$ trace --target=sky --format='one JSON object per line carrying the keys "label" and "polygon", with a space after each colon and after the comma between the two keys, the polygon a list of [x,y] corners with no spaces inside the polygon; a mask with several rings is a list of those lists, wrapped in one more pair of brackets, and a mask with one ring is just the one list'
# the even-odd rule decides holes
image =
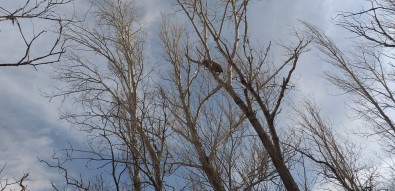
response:
{"label": "sky", "polygon": [[[59,120],[59,112],[60,100],[50,100],[43,95],[52,90],[56,83],[51,77],[55,75],[51,66],[39,66],[36,71],[33,67],[0,67],[0,166],[7,164],[3,178],[19,177],[24,173],[30,173],[28,184],[30,190],[50,190],[50,183],[62,181],[56,170],[47,167],[37,159],[50,159],[54,151],[67,147],[69,142],[77,145],[83,143],[84,136],[72,129],[66,122]],[[344,41],[347,37],[343,30],[333,25],[332,19],[341,11],[361,10],[362,5],[360,0],[284,0],[280,1],[270,0],[256,0],[251,2],[249,15],[250,32],[254,39],[266,43],[270,40],[276,42],[287,42],[292,27],[301,27],[299,20],[305,21],[317,26],[337,42]],[[323,62],[316,51],[312,51],[302,56],[299,67],[295,76],[300,91],[307,96],[311,96],[321,105],[324,115],[328,115],[334,123],[340,127],[355,126],[358,122],[350,121],[346,114],[344,106],[344,97],[334,95],[333,88],[322,77],[322,72],[332,68]],[[157,30],[161,20],[161,12],[165,13],[172,9],[172,1],[156,0],[138,0],[137,2],[142,11],[142,18],[147,29],[149,42],[147,49],[157,53]],[[20,47],[23,45],[15,27],[9,22],[0,22],[0,63],[19,58],[22,53]],[[89,6],[88,0],[76,0],[74,4],[77,14],[86,11]],[[27,32],[49,27],[46,22],[33,25],[27,21],[24,26]],[[0,6],[11,8],[20,5],[25,0],[0,0]],[[39,47],[46,47],[48,38],[39,40]],[[68,14],[73,10],[70,6],[61,10]]]}

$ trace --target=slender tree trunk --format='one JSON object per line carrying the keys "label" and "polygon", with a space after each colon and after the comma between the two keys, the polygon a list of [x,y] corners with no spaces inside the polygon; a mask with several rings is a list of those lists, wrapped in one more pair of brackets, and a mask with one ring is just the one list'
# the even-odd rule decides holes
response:
{"label": "slender tree trunk", "polygon": [[[138,168],[138,164],[134,164],[134,168],[133,181],[134,184],[133,185],[134,190],[137,191],[141,191],[142,189],[141,180],[140,175],[141,177],[139,166]],[[134,162],[137,163],[137,161]]]}
{"label": "slender tree trunk", "polygon": [[193,138],[195,148],[197,151],[198,156],[199,154],[199,160],[202,166],[203,170],[207,176],[209,180],[210,183],[214,189],[214,190],[219,191],[225,191],[225,189],[222,182],[220,174],[217,172],[213,166],[213,165],[209,158],[206,154],[204,150],[203,146],[199,140],[197,140],[198,138],[196,130],[195,132],[194,130],[192,140]]}
{"label": "slender tree trunk", "polygon": [[[283,159],[281,150],[277,150],[271,140],[269,135],[265,132],[263,127],[257,118],[254,112],[249,110],[242,100],[232,88],[225,84],[222,85],[225,89],[234,100],[239,107],[246,115],[251,124],[257,133],[263,145],[268,152],[273,164],[275,167],[284,185],[288,191],[300,191],[297,184],[285,163]],[[270,127],[273,128],[275,127]]]}
{"label": "slender tree trunk", "polygon": [[[198,134],[198,132],[196,128],[196,123],[191,114],[188,108],[189,108],[187,103],[183,101],[182,103],[183,105],[183,109],[186,116],[186,119],[188,127],[190,131],[192,142],[198,155],[199,161],[202,165],[202,169],[206,175],[212,187],[217,191],[225,191],[225,189],[221,180],[221,177],[219,173],[215,169],[212,162],[207,155],[205,151],[204,147]],[[181,94],[181,100],[186,100],[186,99],[183,95],[181,86],[179,86],[180,96]]]}

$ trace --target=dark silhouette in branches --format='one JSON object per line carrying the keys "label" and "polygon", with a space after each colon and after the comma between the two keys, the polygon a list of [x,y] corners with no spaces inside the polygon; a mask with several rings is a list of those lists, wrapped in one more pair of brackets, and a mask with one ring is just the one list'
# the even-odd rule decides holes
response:
{"label": "dark silhouette in branches", "polygon": [[217,74],[223,73],[223,70],[221,65],[213,61],[210,62],[209,60],[203,60],[201,63],[203,66],[207,68],[211,71]]}

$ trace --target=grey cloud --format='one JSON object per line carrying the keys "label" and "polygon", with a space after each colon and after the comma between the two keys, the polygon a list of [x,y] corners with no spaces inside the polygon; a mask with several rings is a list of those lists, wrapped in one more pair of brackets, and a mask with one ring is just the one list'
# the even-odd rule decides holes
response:
{"label": "grey cloud", "polygon": [[[69,131],[68,125],[58,121],[58,102],[50,102],[40,95],[39,89],[50,90],[52,83],[50,78],[51,72],[50,67],[39,67],[39,72],[30,67],[22,68],[0,68],[0,146],[0,164],[8,163],[8,176],[18,177],[24,172],[30,172],[31,176],[30,189],[35,190],[47,189],[52,177],[56,177],[56,172],[39,163],[36,157],[49,158],[53,150],[64,148],[69,140],[77,142],[81,137],[74,138],[77,133]],[[336,39],[342,39],[342,34],[331,24],[331,18],[335,16],[339,10],[345,10],[354,9],[357,1],[346,1],[324,0],[320,1],[314,0],[307,0],[301,1],[288,0],[284,1],[260,1],[252,2],[250,17],[250,30],[255,40],[267,43],[270,39],[279,42],[287,42],[292,26],[299,25],[298,19],[306,21],[316,25]],[[343,98],[328,95],[332,90],[320,76],[323,70],[330,69],[322,61],[314,51],[303,56],[296,75],[301,92],[316,98],[323,108],[337,120],[344,121],[345,110],[338,112],[339,106],[335,104],[341,102]],[[155,39],[156,32],[160,19],[160,12],[165,8],[171,10],[171,3],[159,0],[137,1],[143,5],[143,19],[149,30],[149,34]],[[3,23],[0,23],[2,27],[0,33],[0,61],[17,58],[15,53],[21,42],[14,40],[19,37],[14,32],[14,27],[9,23],[4,27]],[[80,0],[75,2],[75,6],[78,10],[86,10],[90,5],[85,1]],[[157,44],[151,44],[150,48],[159,53]]]}

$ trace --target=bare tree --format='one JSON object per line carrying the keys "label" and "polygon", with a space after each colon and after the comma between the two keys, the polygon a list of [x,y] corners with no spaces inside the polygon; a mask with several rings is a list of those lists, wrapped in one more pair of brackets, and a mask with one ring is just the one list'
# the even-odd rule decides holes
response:
{"label": "bare tree", "polygon": [[367,40],[377,45],[391,48],[395,47],[394,28],[393,21],[395,14],[395,2],[392,0],[368,0],[369,7],[358,12],[344,12],[338,15],[338,19],[334,21],[340,26],[354,34]]}
{"label": "bare tree", "polygon": [[383,175],[380,177],[380,181],[378,183],[378,187],[377,185],[378,190],[391,190],[395,189],[395,161],[393,157],[390,156],[386,159],[388,160],[384,160],[383,165],[380,166],[381,169],[379,170],[381,171]]}
{"label": "bare tree", "polygon": [[395,126],[391,114],[394,110],[395,103],[393,87],[395,80],[393,66],[393,52],[392,47],[395,47],[393,19],[395,15],[395,5],[393,0],[369,0],[370,7],[355,13],[346,12],[340,15],[336,21],[338,25],[349,31],[361,39],[356,47],[354,52],[345,52],[339,49],[335,43],[317,29],[312,26],[308,26],[316,40],[316,44],[327,57],[327,61],[337,67],[341,73],[340,75],[330,74],[327,75],[329,81],[351,95],[351,98],[354,104],[351,106],[358,115],[365,118],[368,123],[372,125],[374,132],[384,138],[384,141],[389,145],[386,149],[393,153],[395,149]]}
{"label": "bare tree", "polygon": [[[245,114],[239,110],[230,97],[210,77],[212,71],[216,76],[220,73],[212,70],[205,64],[197,64],[182,55],[188,54],[188,48],[193,45],[187,38],[185,26],[171,23],[168,19],[164,19],[160,35],[164,52],[164,60],[171,64],[171,71],[165,76],[166,82],[162,86],[162,92],[168,103],[175,122],[172,128],[176,135],[176,139],[181,144],[176,144],[173,149],[175,153],[175,159],[188,173],[183,175],[189,183],[189,187],[193,190],[241,190],[270,190],[270,183],[278,184],[278,176],[267,152],[261,144],[259,139],[247,123]],[[291,158],[289,154],[285,156],[286,161]],[[287,149],[284,153],[289,153]]]}
{"label": "bare tree", "polygon": [[4,171],[6,168],[6,164],[0,168],[0,191],[6,191],[7,189],[11,190],[12,188],[16,187],[20,188],[20,191],[26,191],[27,189],[27,185],[24,183],[26,182],[29,175],[29,173],[25,173],[22,177],[18,179],[14,178],[13,180],[7,179],[9,178],[4,178]]}
{"label": "bare tree", "polygon": [[[306,24],[307,28],[314,38],[315,44],[325,56],[325,61],[339,70],[326,74],[326,79],[349,95],[351,101],[348,105],[355,113],[357,117],[365,119],[368,126],[371,131],[368,131],[369,135],[373,134],[378,135],[384,144],[382,148],[393,154],[395,153],[395,128],[393,120],[393,115],[395,103],[393,87],[395,82],[393,66],[394,59],[393,54],[393,47],[395,47],[393,19],[395,15],[395,5],[393,0],[368,0],[369,7],[358,12],[345,12],[339,15],[335,20],[336,24],[350,32],[356,39],[354,47],[346,51],[338,47],[335,42],[328,37],[321,31],[313,26]],[[392,187],[388,183],[382,187]],[[389,174],[393,174],[393,170],[389,169]],[[381,177],[381,179],[386,180],[386,178]],[[385,170],[381,167],[380,171]],[[377,182],[374,186],[377,188]]]}
{"label": "bare tree", "polygon": [[316,105],[312,101],[308,101],[299,109],[295,108],[297,123],[299,127],[300,135],[303,141],[301,144],[304,148],[298,146],[294,148],[313,162],[313,171],[320,177],[322,182],[316,182],[319,183],[325,183],[327,187],[332,184],[335,188],[353,191],[374,189],[377,185],[379,173],[375,166],[370,166],[361,160],[362,156],[360,148],[350,140],[346,139],[340,135],[334,132],[333,127],[321,117],[320,112]]}
{"label": "bare tree", "polygon": [[[21,55],[18,61],[0,61],[0,66],[21,66],[26,65],[35,66],[58,62],[61,56],[65,51],[61,38],[63,31],[63,26],[68,23],[73,22],[74,18],[67,18],[59,12],[60,7],[64,7],[68,4],[71,4],[72,0],[43,0],[37,1],[25,0],[23,5],[12,10],[7,9],[6,5],[0,5],[0,24],[3,24],[8,21],[17,27],[21,38],[22,38],[25,46],[24,51],[20,53]],[[57,25],[58,28],[54,31],[52,31],[57,37],[51,42],[46,42],[46,44],[50,45],[48,50],[43,49],[46,53],[34,54],[32,53],[32,49],[38,49],[37,44],[40,40],[43,41],[48,35],[48,29],[43,29],[37,32],[33,28],[31,33],[26,32],[23,20],[30,20],[34,23],[40,20],[45,21]]]}
{"label": "bare tree", "polygon": [[[155,190],[162,190],[166,187],[164,179],[174,170],[170,164],[171,158],[166,142],[169,135],[169,121],[162,100],[157,97],[158,93],[150,86],[148,64],[144,59],[145,34],[143,28],[138,24],[139,19],[135,1],[109,0],[94,3],[94,12],[97,18],[94,28],[78,23],[69,25],[65,34],[70,50],[68,61],[58,67],[58,79],[66,83],[67,87],[61,88],[54,96],[73,100],[76,108],[63,114],[63,118],[89,134],[89,150],[71,148],[64,150],[71,155],[65,161],[80,159],[86,160],[88,166],[110,171],[112,190],[127,190],[131,187],[135,190],[142,190],[146,188],[151,188]],[[60,168],[68,182],[72,181],[72,185],[83,190],[93,190],[91,183],[69,177],[66,169],[61,166],[65,163],[61,160],[57,163],[48,165]]]}
{"label": "bare tree", "polygon": [[[216,82],[217,86],[225,92],[227,96],[230,96],[239,109],[250,122],[271,160],[286,189],[291,190],[299,190],[298,186],[291,174],[286,162],[282,148],[280,138],[279,131],[276,125],[281,108],[282,103],[290,87],[291,78],[301,54],[307,50],[306,48],[310,40],[302,37],[298,38],[296,43],[293,43],[289,46],[283,46],[285,52],[284,61],[275,61],[267,59],[271,48],[270,44],[266,49],[256,49],[254,44],[250,42],[247,11],[249,2],[248,0],[231,1],[208,1],[178,0],[177,3],[189,22],[192,32],[189,36],[190,39],[196,41],[195,45],[186,47],[188,51],[185,55],[177,55],[177,59],[185,56],[190,62],[207,69],[211,75],[210,79]],[[221,65],[224,72],[217,72],[213,70],[215,63]],[[211,65],[205,64],[204,60],[208,60]],[[188,85],[188,80],[183,83]]]}
{"label": "bare tree", "polygon": [[306,25],[314,37],[317,47],[327,56],[325,60],[340,70],[340,74],[335,72],[326,74],[327,79],[332,83],[349,94],[352,101],[349,105],[355,112],[359,116],[364,118],[371,126],[375,134],[379,134],[388,145],[387,150],[394,153],[395,143],[395,126],[391,114],[394,110],[395,101],[392,87],[395,81],[392,63],[393,58],[381,50],[375,47],[371,47],[363,43],[354,47],[352,52],[345,52],[338,48],[335,43],[315,27],[310,25]]}

